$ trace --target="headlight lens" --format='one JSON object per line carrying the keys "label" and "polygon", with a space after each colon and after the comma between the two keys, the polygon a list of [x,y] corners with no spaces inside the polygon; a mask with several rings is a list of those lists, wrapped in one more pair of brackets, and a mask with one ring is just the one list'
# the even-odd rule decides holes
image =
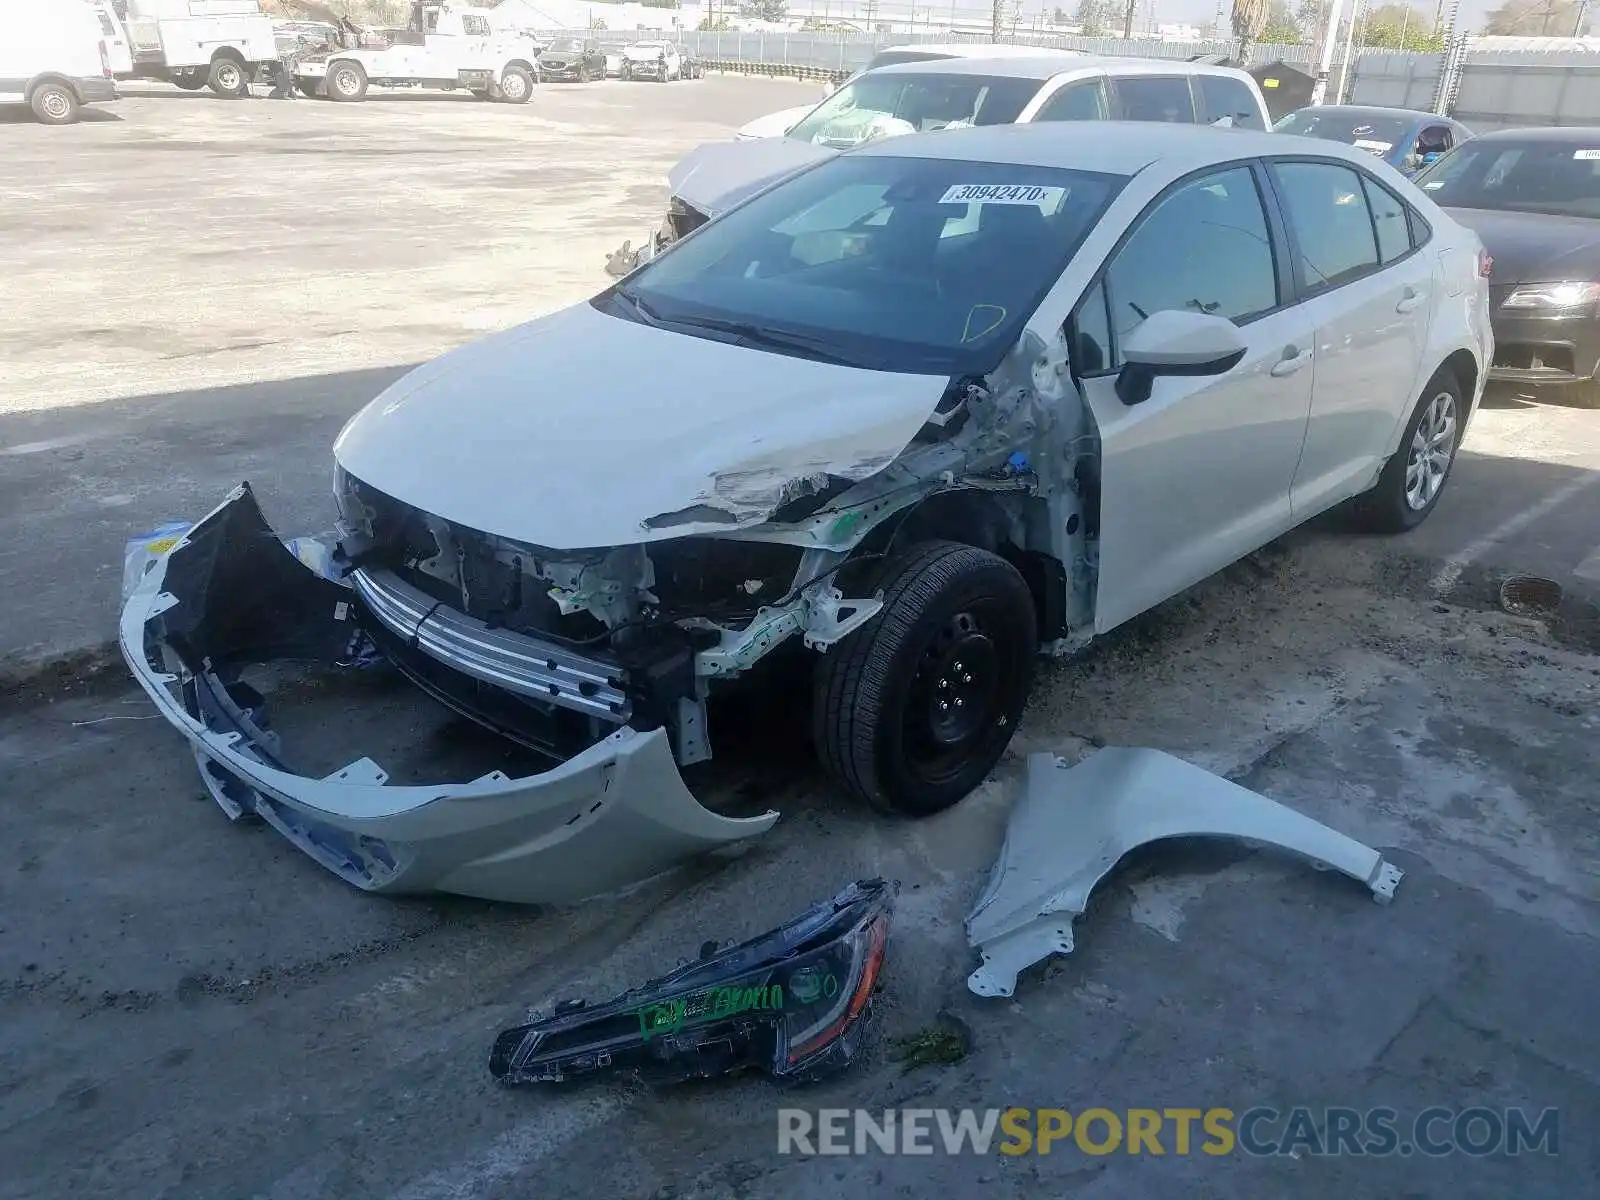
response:
{"label": "headlight lens", "polygon": [[1506,309],[1545,312],[1557,312],[1584,307],[1600,301],[1600,283],[1572,281],[1524,285],[1516,288],[1501,306]]}

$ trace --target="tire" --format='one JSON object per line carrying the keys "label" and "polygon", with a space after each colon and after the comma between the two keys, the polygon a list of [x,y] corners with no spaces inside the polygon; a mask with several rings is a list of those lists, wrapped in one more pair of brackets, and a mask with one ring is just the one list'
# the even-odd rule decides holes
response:
{"label": "tire", "polygon": [[298,82],[294,85],[303,97],[316,99],[319,95],[319,91],[317,83],[307,82]]}
{"label": "tire", "polygon": [[1592,381],[1568,387],[1557,392],[1561,402],[1570,407],[1592,410],[1600,409],[1600,381]]}
{"label": "tire", "polygon": [[512,66],[503,71],[500,83],[500,94],[503,101],[510,104],[526,104],[531,100],[534,86],[532,76],[524,68]]}
{"label": "tire", "polygon": [[208,82],[207,73],[194,69],[184,69],[174,72],[170,77],[170,82],[182,90],[193,92],[206,87]]}
{"label": "tire", "polygon": [[235,59],[224,57],[215,59],[211,65],[206,84],[216,95],[226,98],[237,98],[248,96],[252,71]]}
{"label": "tire", "polygon": [[1452,472],[1463,434],[1466,410],[1459,383],[1451,371],[1443,368],[1429,380],[1405,428],[1398,451],[1388,460],[1375,486],[1355,500],[1354,515],[1358,526],[1371,532],[1396,534],[1418,527],[1435,508]]}
{"label": "tire", "polygon": [[1037,622],[1031,592],[1017,569],[995,554],[956,542],[932,541],[914,545],[890,560],[882,575],[883,609],[875,618],[824,653],[813,688],[813,731],[821,766],[840,786],[879,810],[910,816],[928,816],[954,805],[982,782],[1006,751],[1026,702],[1037,654]]}
{"label": "tire", "polygon": [[58,126],[70,125],[78,121],[81,115],[81,105],[73,89],[63,82],[46,81],[36,86],[29,95],[29,105],[37,121],[43,125]]}
{"label": "tire", "polygon": [[325,76],[326,93],[330,99],[339,102],[351,103],[363,100],[368,90],[368,76],[360,63],[348,60],[340,60],[330,65]]}

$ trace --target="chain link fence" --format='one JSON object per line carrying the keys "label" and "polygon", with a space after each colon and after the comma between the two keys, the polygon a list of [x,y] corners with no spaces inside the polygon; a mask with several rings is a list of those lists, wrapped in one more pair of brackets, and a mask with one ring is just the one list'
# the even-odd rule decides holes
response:
{"label": "chain link fence", "polygon": [[[1600,125],[1600,53],[1571,50],[1487,50],[1474,48],[1474,39],[1464,37],[1440,54],[1355,48],[1346,71],[1341,45],[1335,53],[1329,83],[1329,100],[1342,93],[1344,102],[1428,110],[1434,106],[1447,62],[1452,75],[1444,89],[1453,116],[1477,130],[1536,125]],[[609,51],[641,39],[671,39],[696,55],[712,70],[837,81],[862,68],[881,49],[920,42],[989,41],[984,35],[885,35],[736,30],[692,32],[570,30],[572,35],[597,37]],[[1020,34],[1004,41],[1111,56],[1187,60],[1209,55],[1231,56],[1238,47],[1231,41],[1174,42],[1151,39],[1092,38]],[[1314,75],[1316,48],[1305,44],[1254,44],[1249,51],[1252,66],[1282,62]]]}

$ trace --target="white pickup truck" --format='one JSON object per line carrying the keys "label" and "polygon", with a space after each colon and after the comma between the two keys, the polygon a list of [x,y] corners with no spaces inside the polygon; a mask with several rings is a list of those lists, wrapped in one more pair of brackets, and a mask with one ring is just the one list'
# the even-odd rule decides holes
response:
{"label": "white pickup truck", "polygon": [[333,101],[362,101],[370,85],[469,91],[480,97],[519,104],[530,100],[537,77],[537,44],[529,37],[496,27],[493,10],[421,0],[414,4],[407,29],[383,31],[380,37],[364,36],[358,48],[342,48],[301,58],[294,66],[296,87],[307,96],[325,95]]}
{"label": "white pickup truck", "polygon": [[[119,24],[126,40],[127,59],[112,64],[121,78],[163,79],[191,91],[208,86],[219,96],[236,97],[248,95],[250,82],[261,64],[277,59],[278,55],[272,20],[261,11],[258,0],[128,0],[125,5],[98,4],[102,27]],[[107,29],[107,37],[115,39],[114,31]]]}

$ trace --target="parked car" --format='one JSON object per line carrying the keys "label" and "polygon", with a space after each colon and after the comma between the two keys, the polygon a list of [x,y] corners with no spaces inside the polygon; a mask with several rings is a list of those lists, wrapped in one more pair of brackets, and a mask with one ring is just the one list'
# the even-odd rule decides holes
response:
{"label": "parked car", "polygon": [[537,63],[540,79],[544,81],[564,81],[587,82],[592,79],[604,79],[606,74],[606,56],[596,39],[565,36],[555,38],[538,54]]}
{"label": "parked car", "polygon": [[[927,815],[954,805],[993,770],[1019,723],[1039,653],[1079,647],[1343,500],[1373,529],[1414,528],[1438,505],[1493,351],[1479,239],[1371,155],[1329,142],[1192,126],[1067,122],[888,138],[824,159],[752,197],[588,301],[467,345],[402,377],[351,419],[333,445],[342,535],[327,579],[272,535],[247,485],[153,559],[124,607],[120,642],[139,682],[199,755],[207,784],[230,812],[252,811],[349,882],[377,891],[442,890],[524,902],[593,894],[770,827],[777,813],[734,819],[701,807],[678,773],[714,753],[707,698],[763,672],[786,645],[814,668],[812,738],[838,787],[894,814]],[[268,703],[240,674],[266,652],[348,654],[356,627],[429,694],[553,760],[544,773],[399,787],[355,745],[346,768],[296,770],[292,749],[267,735]]]}
{"label": "parked car", "polygon": [[660,41],[643,41],[628,46],[623,50],[622,78],[630,80],[651,80],[664,83],[682,78],[682,56],[678,48],[670,42]]}
{"label": "parked car", "polygon": [[83,105],[118,100],[112,63],[101,16],[91,4],[56,0],[0,0],[0,26],[6,33],[0,40],[0,105],[27,106],[37,121],[47,125],[66,125],[79,121]]}
{"label": "parked car", "polygon": [[1484,134],[1458,147],[1415,178],[1416,185],[1460,223],[1476,232],[1493,260],[1490,292],[1496,347],[1490,380],[1587,408],[1600,408],[1600,127],[1507,129]]}
{"label": "parked car", "polygon": [[[1078,50],[1044,48],[1004,43],[951,43],[947,44],[921,44],[892,47],[876,52],[862,69],[844,81],[849,83],[862,74],[880,67],[912,62],[926,62],[962,58],[1036,58],[1040,57],[1081,58],[1084,54]],[[742,140],[782,136],[816,107],[809,104],[787,108],[755,119],[740,128],[736,136]],[[825,99],[842,85],[830,83],[823,85],[822,95]]]}
{"label": "parked car", "polygon": [[1229,124],[1258,131],[1267,129],[1266,104],[1254,80],[1241,70],[1188,62],[1050,55],[1010,55],[998,58],[930,60],[889,65],[859,75],[816,106],[782,137],[711,143],[694,149],[669,172],[669,205],[663,220],[634,247],[631,238],[609,256],[605,270],[614,275],[625,274],[658,250],[772,180],[823,157],[880,138],[970,125],[1093,120]]}
{"label": "parked car", "polygon": [[1445,152],[1475,136],[1466,126],[1447,117],[1415,110],[1351,105],[1324,105],[1300,109],[1284,117],[1273,126],[1276,131],[1343,142],[1374,154],[1406,174],[1412,174],[1438,160]]}
{"label": "parked car", "polygon": [[681,78],[689,80],[695,80],[703,78],[705,71],[704,62],[695,52],[685,47],[679,47],[681,63]]}

